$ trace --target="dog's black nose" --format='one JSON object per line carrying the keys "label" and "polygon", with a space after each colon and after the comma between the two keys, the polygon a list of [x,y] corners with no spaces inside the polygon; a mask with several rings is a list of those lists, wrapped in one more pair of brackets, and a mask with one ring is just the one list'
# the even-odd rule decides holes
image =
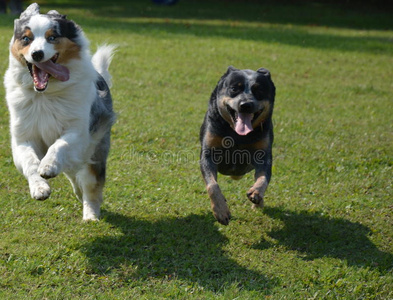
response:
{"label": "dog's black nose", "polygon": [[32,59],[33,57],[34,61],[39,62],[44,58],[44,52],[41,50],[37,50],[39,51],[34,51],[32,54]]}
{"label": "dog's black nose", "polygon": [[239,112],[250,113],[252,112],[253,108],[253,104],[252,102],[244,101],[239,104]]}

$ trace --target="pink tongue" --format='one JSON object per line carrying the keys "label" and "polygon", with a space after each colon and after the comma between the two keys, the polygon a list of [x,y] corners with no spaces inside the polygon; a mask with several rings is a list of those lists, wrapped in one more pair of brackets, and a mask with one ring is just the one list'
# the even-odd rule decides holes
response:
{"label": "pink tongue", "polygon": [[253,114],[243,113],[238,113],[238,118],[235,125],[235,131],[240,135],[246,135],[253,130],[251,122],[253,117]]}
{"label": "pink tongue", "polygon": [[69,80],[69,71],[66,67],[59,64],[57,64],[50,60],[47,61],[42,63],[35,63],[36,66],[40,69],[50,74],[57,79],[61,81],[65,81]]}

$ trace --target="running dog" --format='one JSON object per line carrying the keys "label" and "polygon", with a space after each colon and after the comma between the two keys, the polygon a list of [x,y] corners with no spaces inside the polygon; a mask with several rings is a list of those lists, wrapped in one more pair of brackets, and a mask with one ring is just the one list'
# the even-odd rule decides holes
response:
{"label": "running dog", "polygon": [[110,131],[115,119],[110,91],[111,79],[108,69],[113,55],[114,46],[100,46],[92,58],[89,51],[89,42],[79,26],[53,9],[46,14],[40,14],[39,7],[35,2],[29,6],[14,23],[14,34],[10,43],[9,65],[4,78],[7,102],[10,114],[10,124],[12,152],[15,165],[28,181],[31,197],[38,200],[45,200],[50,196],[51,190],[47,180],[64,172],[72,184],[75,193],[83,205],[83,220],[97,220],[100,215],[100,208],[103,198],[102,194],[105,181],[106,162],[110,146]]}
{"label": "running dog", "polygon": [[255,169],[255,182],[246,195],[253,204],[253,207],[263,207],[263,198],[271,177],[273,132],[272,116],[275,96],[275,87],[268,70],[261,68],[256,71],[248,70],[240,70],[230,66],[227,71],[221,78],[211,96],[206,114],[200,132],[201,151],[200,158],[200,167],[206,186],[214,216],[220,224],[228,225],[231,215],[225,198],[217,182],[217,172],[230,176],[235,179],[239,179],[245,174]]}

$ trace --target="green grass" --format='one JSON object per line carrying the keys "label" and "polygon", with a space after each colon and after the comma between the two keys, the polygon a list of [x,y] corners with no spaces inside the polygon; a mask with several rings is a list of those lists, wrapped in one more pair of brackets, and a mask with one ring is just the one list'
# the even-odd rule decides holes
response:
{"label": "green grass", "polygon": [[[114,78],[113,95],[118,118],[114,127],[102,221],[82,223],[82,210],[64,176],[50,180],[53,188],[51,198],[44,202],[30,200],[27,183],[14,167],[11,155],[6,101],[0,107],[0,171],[0,299],[389,299],[393,299],[393,213],[392,168],[393,146],[392,104],[393,84],[393,22],[390,13],[362,7],[352,8],[311,3],[295,5],[252,1],[200,1],[184,0],[172,7],[153,6],[149,1],[47,1],[40,2],[43,11],[57,9],[81,25],[91,42],[93,51],[99,43],[115,43],[119,47],[110,70]],[[265,198],[266,208],[262,211],[252,211],[245,194],[253,182],[253,173],[237,182],[220,175],[219,182],[228,200],[233,217],[229,226],[223,226],[214,221],[198,166],[199,148],[198,135],[211,91],[228,66],[254,69],[265,67],[271,71],[277,90],[274,118],[275,132],[273,177]],[[2,16],[0,20],[0,70],[3,75],[7,67],[8,43],[12,34],[13,16]]]}

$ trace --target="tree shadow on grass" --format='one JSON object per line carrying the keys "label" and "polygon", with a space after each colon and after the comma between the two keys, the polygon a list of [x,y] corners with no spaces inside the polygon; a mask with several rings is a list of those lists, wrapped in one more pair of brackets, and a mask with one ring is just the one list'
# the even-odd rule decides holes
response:
{"label": "tree shadow on grass", "polygon": [[[312,7],[277,5],[250,2],[246,5],[238,1],[226,3],[223,11],[223,1],[206,2],[192,1],[186,4],[181,1],[179,5],[169,7],[154,5],[147,1],[131,1],[120,0],[112,2],[104,1],[81,1],[48,1],[43,7],[42,12],[52,9],[56,9],[61,13],[66,9],[82,9],[79,13],[75,10],[69,17],[82,26],[87,32],[103,28],[117,33],[122,32],[126,33],[152,34],[158,38],[168,38],[163,33],[186,35],[201,37],[222,37],[236,40],[261,41],[272,44],[279,43],[298,47],[327,50],[349,51],[388,55],[392,53],[392,43],[390,38],[370,33],[366,35],[338,35],[331,32],[317,32],[303,28],[291,27],[286,24],[306,25],[311,28],[317,26],[324,26],[345,28],[357,20],[360,24],[354,28],[385,30],[392,27],[393,23],[389,17],[378,15],[371,18],[368,14],[334,18],[337,13],[335,10]],[[0,20],[0,26],[6,26],[10,28],[11,18],[7,17],[7,21]],[[323,16],[327,23],[322,24],[317,23]],[[92,15],[86,15],[85,9],[92,11]],[[206,22],[209,20],[221,20],[221,22]],[[315,9],[322,15],[315,14]],[[310,20],[308,16],[314,16]],[[275,26],[281,24],[286,26]]]}
{"label": "tree shadow on grass", "polygon": [[156,221],[148,221],[104,211],[104,220],[122,231],[121,235],[100,237],[82,247],[90,262],[92,274],[106,275],[116,273],[124,283],[139,280],[149,280],[153,278],[164,280],[177,279],[184,280],[189,284],[194,284],[217,293],[223,292],[228,287],[234,285],[238,288],[258,292],[262,294],[268,294],[275,280],[267,277],[261,273],[246,269],[227,256],[222,248],[227,241],[226,237],[221,234],[210,215],[192,215],[185,217],[160,219]]}
{"label": "tree shadow on grass", "polygon": [[[104,0],[86,0],[82,1],[72,0],[65,1],[51,0],[43,4],[56,8],[81,8],[88,9],[98,16],[105,17],[119,17],[123,18],[136,17],[179,19],[186,18],[204,20],[212,19],[219,20],[246,21],[261,21],[276,24],[291,24],[313,26],[317,25],[322,26],[366,29],[389,29],[392,23],[389,19],[389,12],[393,10],[393,5],[388,6],[384,4],[383,9],[376,9],[375,5],[367,5],[370,1],[363,1],[363,5],[347,5],[350,3],[329,3],[300,1],[291,3],[287,1],[221,1],[204,0],[180,1],[176,6],[155,5],[150,0],[117,0],[109,2]],[[360,18],[356,18],[357,14]]]}
{"label": "tree shadow on grass", "polygon": [[[377,248],[368,237],[372,232],[367,226],[340,218],[333,218],[328,216],[324,216],[319,212],[315,212],[311,213],[306,211],[297,212],[286,210],[281,208],[265,207],[264,213],[275,219],[279,219],[284,223],[284,227],[276,230],[272,230],[268,235],[280,244],[304,254],[306,260],[311,260],[324,257],[332,257],[344,260],[350,265],[361,267],[368,267],[372,269],[376,269],[382,272],[387,272],[393,268],[393,255],[382,251]],[[252,247],[259,249],[264,249],[271,247],[271,243],[263,239]]]}

